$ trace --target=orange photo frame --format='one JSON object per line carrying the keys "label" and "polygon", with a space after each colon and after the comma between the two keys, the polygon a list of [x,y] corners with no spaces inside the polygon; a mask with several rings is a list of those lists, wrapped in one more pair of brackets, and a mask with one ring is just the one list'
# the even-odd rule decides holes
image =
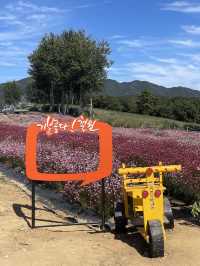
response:
{"label": "orange photo frame", "polygon": [[102,179],[110,175],[112,171],[112,127],[107,124],[102,122],[96,121],[95,127],[98,128],[99,138],[99,164],[97,170],[92,172],[82,173],[69,173],[64,174],[44,173],[38,172],[37,167],[37,137],[41,130],[36,124],[33,124],[28,127],[27,132],[26,139],[25,156],[26,174],[27,178],[33,181],[83,181],[82,185],[85,185]]}

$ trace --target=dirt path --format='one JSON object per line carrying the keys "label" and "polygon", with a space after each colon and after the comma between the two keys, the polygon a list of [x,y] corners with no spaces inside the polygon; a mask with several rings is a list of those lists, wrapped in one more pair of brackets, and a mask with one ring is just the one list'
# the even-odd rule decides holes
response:
{"label": "dirt path", "polygon": [[[117,237],[111,233],[100,233],[85,226],[70,226],[44,227],[31,230],[27,223],[31,220],[25,216],[30,217],[30,201],[29,192],[25,190],[8,180],[6,175],[0,171],[0,265],[5,266],[9,265],[14,266],[80,266],[118,266],[122,265],[125,266],[134,265],[138,266],[155,265],[197,266],[200,265],[200,254],[199,250],[200,244],[200,228],[181,220],[176,221],[176,226],[174,232],[167,232],[166,255],[163,259],[150,259],[145,256],[145,250],[143,240],[137,235],[130,235]],[[37,211],[37,218],[58,221],[66,221],[67,214],[62,212],[53,212],[48,209],[46,204],[42,201],[37,200],[37,207],[42,209]],[[44,225],[50,224],[47,222],[37,221],[37,225]]]}

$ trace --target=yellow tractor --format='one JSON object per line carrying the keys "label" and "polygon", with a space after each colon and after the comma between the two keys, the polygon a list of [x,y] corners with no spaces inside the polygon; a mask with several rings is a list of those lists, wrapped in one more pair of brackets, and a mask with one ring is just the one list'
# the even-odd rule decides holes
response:
{"label": "yellow tractor", "polygon": [[148,167],[132,167],[126,168],[125,163],[118,170],[119,175],[123,176],[122,184],[123,200],[116,202],[114,208],[115,229],[117,233],[125,232],[128,222],[137,227],[138,230],[148,244],[149,248],[150,257],[164,257],[164,242],[166,238],[165,231],[165,227],[173,229],[174,225],[174,220],[172,211],[169,200],[162,195],[165,189],[163,185],[163,173],[172,173],[181,171],[181,165],[171,165],[165,166],[160,162],[158,166]]}

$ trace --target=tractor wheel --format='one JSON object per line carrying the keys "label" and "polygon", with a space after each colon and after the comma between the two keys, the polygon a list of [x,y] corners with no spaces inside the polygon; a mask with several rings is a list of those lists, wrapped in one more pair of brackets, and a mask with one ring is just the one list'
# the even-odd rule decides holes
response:
{"label": "tractor wheel", "polygon": [[149,254],[151,258],[162,257],[164,256],[164,238],[162,226],[160,221],[158,220],[152,220],[148,222],[149,236]]}
{"label": "tractor wheel", "polygon": [[168,229],[173,229],[174,227],[174,219],[172,210],[171,205],[168,198],[166,196],[164,199],[164,214],[168,221],[167,225],[166,223],[165,226]]}
{"label": "tractor wheel", "polygon": [[125,211],[123,202],[119,201],[115,203],[114,212],[115,228],[116,233],[125,233],[126,231],[127,220],[125,216]]}

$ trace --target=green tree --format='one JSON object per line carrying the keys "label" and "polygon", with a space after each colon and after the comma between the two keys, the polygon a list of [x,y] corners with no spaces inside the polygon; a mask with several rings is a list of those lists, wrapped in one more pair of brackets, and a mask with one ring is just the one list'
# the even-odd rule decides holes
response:
{"label": "green tree", "polygon": [[75,31],[71,30],[69,31],[64,31],[61,35],[49,34],[44,37],[36,50],[29,56],[30,64],[30,68],[29,72],[35,82],[35,89],[37,90],[38,100],[48,103],[52,106],[56,103],[60,107],[61,106],[68,110],[69,106],[69,103],[74,101],[75,97],[81,105],[84,105],[85,98],[92,97],[93,93],[100,91],[102,85],[107,73],[106,69],[113,63],[107,58],[111,51],[108,43],[103,41],[99,42],[94,40],[83,31]]}
{"label": "green tree", "polygon": [[174,117],[178,120],[190,122],[198,122],[199,112],[199,110],[198,105],[197,105],[195,100],[194,99],[182,98],[177,97],[172,100],[173,102],[173,111]]}
{"label": "green tree", "polygon": [[137,113],[137,110],[136,97],[130,96],[132,97],[128,96],[125,96],[127,97],[121,97],[119,98],[122,106],[122,111],[127,112],[133,113]]}
{"label": "green tree", "polygon": [[123,106],[122,105],[120,101],[117,97],[113,97],[109,96],[111,97],[108,96],[108,101],[109,101],[108,105],[108,109],[112,110],[121,111],[122,111]]}
{"label": "green tree", "polygon": [[[34,86],[31,87],[32,92],[27,94],[30,95],[30,94],[34,95],[36,101],[42,103],[50,103],[50,111],[52,110],[56,100],[56,90],[59,90],[60,76],[61,74],[59,68],[60,53],[59,46],[59,38],[52,33],[45,36],[40,43],[37,49],[29,56],[30,66],[29,72],[34,82]],[[34,88],[35,92],[33,92]]]}
{"label": "green tree", "polygon": [[152,95],[150,91],[146,90],[144,90],[137,98],[136,105],[137,103],[137,109],[138,113],[143,114],[153,115],[154,114],[155,106],[156,108],[157,99],[156,97]]}
{"label": "green tree", "polygon": [[21,97],[21,91],[19,87],[17,85],[15,81],[11,82],[9,82],[5,84],[3,88],[3,92],[4,100],[6,104],[11,104],[15,105],[16,104],[20,101]]}
{"label": "green tree", "polygon": [[32,80],[28,82],[25,88],[25,95],[27,99],[31,102],[36,102],[37,100],[37,96],[35,95],[36,91],[34,87],[34,83]]}

